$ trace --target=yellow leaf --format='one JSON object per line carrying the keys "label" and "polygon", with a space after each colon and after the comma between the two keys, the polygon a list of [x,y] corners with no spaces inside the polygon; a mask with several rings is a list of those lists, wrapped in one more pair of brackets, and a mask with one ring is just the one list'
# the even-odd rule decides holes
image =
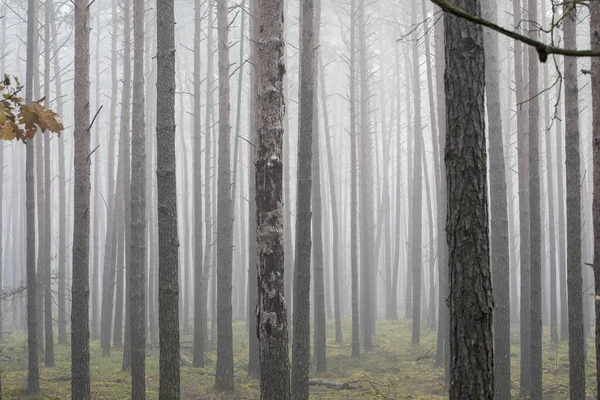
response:
{"label": "yellow leaf", "polygon": [[0,104],[0,126],[2,126],[8,119],[8,114],[6,108],[7,108],[3,101]]}
{"label": "yellow leaf", "polygon": [[8,121],[2,125],[2,129],[0,131],[0,139],[5,140],[11,140],[15,139],[17,133],[15,123],[11,121]]}
{"label": "yellow leaf", "polygon": [[37,115],[37,124],[42,131],[48,130],[55,133],[60,133],[64,128],[57,114],[51,110],[47,109],[38,103],[33,103],[28,106],[29,110]]}
{"label": "yellow leaf", "polygon": [[20,111],[19,115],[19,119],[21,124],[25,125],[26,130],[30,130],[35,129],[35,127],[38,123],[39,118],[37,114],[30,108],[37,104],[33,103],[28,105],[22,105]]}

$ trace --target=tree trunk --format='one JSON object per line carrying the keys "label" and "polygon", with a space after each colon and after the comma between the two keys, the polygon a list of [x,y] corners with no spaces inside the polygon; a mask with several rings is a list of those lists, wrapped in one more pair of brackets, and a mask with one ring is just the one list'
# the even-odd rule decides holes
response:
{"label": "tree trunk", "polygon": [[[583,321],[582,286],[581,233],[581,206],[580,187],[581,181],[579,145],[580,147],[577,73],[577,59],[566,57],[564,61],[565,107],[565,137],[567,212],[567,268],[568,314],[569,358],[570,382],[570,396],[574,399],[585,399],[585,343]],[[564,28],[565,48],[576,49],[576,21],[577,10],[575,4],[566,4],[564,8]]]}
{"label": "tree trunk", "polygon": [[[449,252],[450,290],[450,355],[451,362],[450,399],[494,399],[492,311],[493,307],[491,277],[489,257],[486,148],[484,110],[484,90],[485,84],[483,28],[447,13],[445,17],[446,60],[445,83],[447,114],[446,126],[447,138],[445,153],[448,196],[448,214],[447,227]],[[473,15],[479,15],[479,0],[460,0],[455,5]]]}
{"label": "tree trunk", "polygon": [[[257,320],[260,351],[261,381],[261,400],[286,400],[290,398],[287,319],[284,295],[283,266],[284,261],[283,246],[283,212],[282,208],[283,176],[282,150],[283,122],[285,107],[283,95],[283,80],[285,74],[283,0],[265,0],[259,4],[258,12],[260,32],[257,38],[257,64],[258,90],[256,94],[257,114],[257,146],[256,179],[257,231],[259,299]],[[312,108],[312,101],[306,104],[306,108]],[[310,68],[306,73],[313,74]]]}
{"label": "tree trunk", "polygon": [[157,145],[158,222],[159,250],[159,318],[160,352],[159,377],[160,381],[159,394],[160,399],[180,399],[180,355],[179,332],[179,297],[178,254],[179,250],[177,211],[175,137],[175,38],[174,0],[157,0],[157,91],[160,95],[157,100],[157,125],[156,129]]}
{"label": "tree trunk", "polygon": [[[595,293],[596,300],[594,301],[596,318],[595,331],[596,366],[600,365],[600,301],[597,300],[600,295],[600,59],[594,56],[591,60],[592,112],[593,123],[592,127],[593,143],[593,180],[593,187],[594,191],[593,202],[594,251],[594,271]],[[600,3],[594,2],[589,4],[590,18],[590,26],[591,48],[596,51],[600,50]],[[600,369],[596,368],[596,392],[600,394]]]}
{"label": "tree trunk", "polygon": [[336,343],[342,343],[342,337],[341,313],[340,304],[340,241],[338,207],[335,183],[335,175],[330,134],[329,116],[327,102],[327,97],[325,85],[325,72],[321,56],[319,54],[320,72],[320,85],[325,134],[325,139],[327,151],[327,157],[329,188],[331,203],[333,258],[332,263],[333,279],[335,326],[335,337]]}
{"label": "tree trunk", "polygon": [[[28,354],[28,375],[27,394],[37,394],[39,390],[38,339],[38,331],[36,309],[37,286],[35,250],[36,246],[35,229],[35,203],[34,180],[34,152],[33,141],[26,141],[26,165],[25,169],[26,183],[26,250],[27,309],[27,332]],[[36,34],[36,0],[28,0],[27,17],[27,43],[25,97],[28,102],[34,101],[33,91],[34,59],[35,55],[34,38]],[[81,13],[76,15],[81,18]]]}
{"label": "tree trunk", "polygon": [[[313,0],[303,0],[300,4],[300,27],[299,108],[298,148],[297,165],[297,185],[295,251],[293,311],[292,379],[291,392],[293,400],[308,399],[309,393],[308,381],[310,364],[310,325],[311,233],[311,217],[312,173],[311,169],[313,153],[314,105],[314,70],[315,66],[314,57],[314,25],[315,5]],[[257,179],[257,205],[260,194],[260,186]],[[266,77],[260,76],[259,81],[259,87]],[[263,105],[259,104],[259,113],[264,112]],[[259,125],[259,140],[262,140],[261,133]],[[257,168],[257,178],[260,170]],[[275,75],[269,79],[276,79]]]}
{"label": "tree trunk", "polygon": [[74,112],[74,200],[72,289],[71,336],[71,353],[72,398],[83,399],[91,399],[90,379],[89,318],[89,258],[90,210],[90,140],[89,65],[90,61],[89,48],[89,3],[85,0],[75,0],[75,17]]}
{"label": "tree trunk", "polygon": [[131,255],[129,267],[130,272],[128,281],[130,305],[130,336],[132,388],[132,398],[144,400],[146,395],[145,374],[146,340],[146,295],[145,291],[146,279],[146,199],[145,195],[146,183],[145,125],[144,72],[144,0],[133,0],[134,57],[132,118],[131,193],[131,239],[129,251]]}
{"label": "tree trunk", "polygon": [[233,215],[231,193],[231,173],[230,166],[231,160],[230,137],[231,133],[230,114],[229,57],[228,28],[228,0],[217,0],[218,47],[219,95],[219,147],[218,168],[217,257],[217,358],[215,381],[215,389],[223,391],[229,391],[234,389],[233,368],[232,297]]}
{"label": "tree trunk", "polygon": [[359,309],[359,290],[358,267],[358,202],[357,204],[358,186],[357,135],[356,122],[356,105],[357,101],[356,88],[356,22],[355,12],[356,14],[356,0],[351,0],[350,19],[350,61],[349,65],[350,95],[350,150],[351,154],[350,159],[351,166],[350,211],[351,225],[350,229],[351,265],[351,281],[352,291],[351,298],[352,320],[352,358],[360,358],[360,352]]}
{"label": "tree trunk", "polygon": [[[489,146],[490,196],[490,212],[491,216],[490,237],[492,276],[495,311],[494,318],[494,367],[495,399],[510,400],[510,274],[506,185],[502,122],[499,81],[500,65],[498,59],[498,34],[490,30],[484,30],[484,44],[486,75],[486,107],[488,118]],[[496,4],[488,0],[482,3],[482,15],[492,22],[497,20]]]}
{"label": "tree trunk", "polygon": [[[258,304],[258,261],[256,185],[255,165],[256,157],[256,146],[249,146],[248,157],[248,175],[249,179],[248,188],[249,209],[248,230],[248,303],[247,311],[248,315],[249,354],[248,373],[251,377],[259,378],[261,373],[259,347],[257,310]],[[259,25],[260,21],[257,0],[250,0],[250,20],[249,35],[251,67],[250,74],[250,89],[248,134],[250,143],[257,144],[258,92],[257,40],[259,33]]]}
{"label": "tree trunk", "polygon": [[200,56],[201,28],[202,14],[200,0],[195,0],[194,19],[194,92],[193,115],[193,160],[194,168],[193,172],[194,230],[194,324],[194,342],[193,367],[204,367],[204,361],[206,337],[206,316],[207,308],[205,290],[206,292],[206,272],[203,267],[202,219],[202,188],[201,159],[202,148],[201,143],[201,60]]}

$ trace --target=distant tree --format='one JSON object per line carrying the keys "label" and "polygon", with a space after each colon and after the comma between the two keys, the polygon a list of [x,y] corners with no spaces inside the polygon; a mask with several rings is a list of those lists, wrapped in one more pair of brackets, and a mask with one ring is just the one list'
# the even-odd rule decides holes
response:
{"label": "distant tree", "polygon": [[[467,398],[494,399],[492,313],[493,305],[489,254],[487,192],[487,173],[484,110],[484,92],[485,82],[483,28],[452,15],[445,14],[445,45],[446,57],[445,86],[447,114],[446,119],[447,139],[445,153],[448,196],[448,218],[446,226],[449,250],[450,292],[449,300],[450,312],[450,400]],[[479,0],[460,0],[453,4],[473,15],[478,15],[480,7]]]}

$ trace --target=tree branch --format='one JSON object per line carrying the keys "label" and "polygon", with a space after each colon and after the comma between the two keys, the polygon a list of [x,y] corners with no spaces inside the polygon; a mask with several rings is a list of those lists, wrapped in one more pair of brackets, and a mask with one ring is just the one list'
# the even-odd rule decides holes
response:
{"label": "tree branch", "polygon": [[481,17],[473,15],[450,3],[446,0],[430,0],[435,4],[439,6],[442,10],[471,22],[493,30],[506,36],[535,48],[538,54],[540,62],[545,63],[549,55],[554,54],[570,57],[596,57],[600,56],[600,52],[587,49],[583,50],[566,49],[547,44],[530,38],[517,32],[511,31]]}

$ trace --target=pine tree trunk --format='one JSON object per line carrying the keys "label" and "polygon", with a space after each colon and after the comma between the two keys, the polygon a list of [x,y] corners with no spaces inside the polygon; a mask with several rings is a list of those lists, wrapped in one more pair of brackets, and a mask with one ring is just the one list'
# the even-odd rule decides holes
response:
{"label": "pine tree trunk", "polygon": [[[300,26],[299,109],[298,150],[297,161],[297,185],[294,282],[294,300],[291,393],[294,400],[308,399],[309,393],[308,381],[310,364],[310,323],[311,237],[311,222],[312,170],[314,115],[314,47],[314,25],[315,5],[313,0],[303,0],[300,4],[299,22]],[[257,204],[260,208],[259,199],[261,189],[257,177]],[[258,103],[259,113],[264,113],[263,105]],[[267,82],[263,76],[259,76],[259,82]],[[261,136],[261,126],[259,125],[259,140],[264,140]],[[263,53],[259,46],[259,61]],[[259,215],[259,242],[261,225]],[[268,78],[270,80],[276,79],[276,75]],[[257,160],[261,160],[260,149]],[[259,167],[256,172],[259,177]],[[265,124],[262,120],[258,124]]]}
{"label": "pine tree trunk", "polygon": [[75,0],[75,33],[74,94],[74,184],[73,196],[74,200],[72,290],[71,335],[71,377],[72,399],[91,399],[90,387],[89,310],[89,245],[90,223],[90,157],[90,136],[89,67],[90,62],[89,45],[89,3],[85,0]]}
{"label": "pine tree trunk", "polygon": [[219,143],[218,169],[217,254],[217,358],[215,381],[215,389],[223,391],[229,391],[234,389],[233,368],[232,295],[232,266],[233,244],[233,215],[231,193],[231,159],[230,138],[231,134],[230,111],[229,60],[228,25],[228,0],[217,0],[218,49],[219,103]]}
{"label": "pine tree trunk", "polygon": [[[450,400],[472,398],[481,399],[494,399],[492,314],[493,306],[491,276],[489,257],[486,148],[484,112],[484,91],[485,83],[483,29],[448,13],[445,17],[446,60],[445,83],[447,114],[446,120],[447,138],[445,154],[448,189],[448,215],[447,226],[449,253],[450,289],[450,351],[451,357]],[[460,0],[454,4],[472,15],[479,15],[479,0]]]}
{"label": "pine tree trunk", "polygon": [[[488,118],[489,146],[490,195],[491,233],[490,237],[492,276],[495,311],[494,318],[494,357],[495,399],[510,400],[510,298],[509,285],[510,275],[507,204],[505,168],[505,155],[504,151],[499,81],[500,65],[498,59],[498,34],[489,30],[484,30],[484,43],[486,75],[486,107]],[[482,15],[490,21],[497,21],[496,5],[489,0],[485,0],[482,5]]]}
{"label": "pine tree trunk", "polygon": [[160,399],[180,399],[180,355],[179,332],[179,304],[178,249],[179,245],[178,236],[176,180],[175,131],[175,24],[173,0],[157,0],[157,91],[160,95],[157,100],[156,125],[157,149],[158,222],[159,250],[159,319],[160,354],[159,377],[160,381],[159,394]]}
{"label": "pine tree trunk", "polygon": [[194,132],[193,141],[193,162],[195,167],[193,171],[194,231],[194,324],[194,342],[193,367],[204,367],[204,361],[206,337],[206,314],[207,308],[205,292],[206,288],[206,272],[203,267],[202,216],[202,190],[201,155],[202,151],[201,140],[201,66],[200,50],[202,13],[200,0],[195,0],[194,39],[194,82],[193,127]]}
{"label": "pine tree trunk", "polygon": [[143,0],[133,0],[133,9],[134,53],[132,120],[131,189],[131,242],[128,251],[131,255],[129,267],[129,278],[128,282],[130,307],[129,319],[130,333],[130,352],[132,384],[132,398],[143,400],[146,396],[145,373],[146,343],[146,250],[146,174],[145,134],[144,63],[144,13],[145,9]]}
{"label": "pine tree trunk", "polygon": [[[585,399],[585,344],[583,320],[582,287],[581,230],[581,203],[580,186],[581,182],[579,149],[580,145],[577,72],[577,59],[567,57],[564,61],[565,107],[565,135],[567,214],[567,268],[568,314],[569,358],[570,382],[570,396],[574,399]],[[565,48],[576,49],[576,21],[577,10],[575,4],[566,4],[564,8],[564,28]]]}
{"label": "pine tree trunk", "polygon": [[[261,381],[261,400],[288,400],[290,396],[287,319],[284,295],[283,266],[284,261],[283,246],[283,176],[282,145],[285,104],[283,96],[283,81],[285,73],[283,0],[264,0],[259,5],[257,14],[260,31],[257,37],[257,65],[258,90],[256,94],[257,114],[256,201],[258,264],[258,330],[260,353]],[[312,100],[305,106],[312,109]],[[308,75],[313,73],[309,68]]]}
{"label": "pine tree trunk", "polygon": [[327,152],[327,157],[329,188],[331,203],[333,258],[332,262],[333,278],[335,328],[335,337],[336,343],[342,343],[342,337],[341,312],[340,305],[340,243],[341,239],[340,234],[339,215],[337,197],[335,183],[335,175],[332,151],[329,120],[329,115],[327,103],[327,97],[325,85],[325,73],[322,59],[319,55],[320,73],[320,85],[325,133],[325,140]]}

